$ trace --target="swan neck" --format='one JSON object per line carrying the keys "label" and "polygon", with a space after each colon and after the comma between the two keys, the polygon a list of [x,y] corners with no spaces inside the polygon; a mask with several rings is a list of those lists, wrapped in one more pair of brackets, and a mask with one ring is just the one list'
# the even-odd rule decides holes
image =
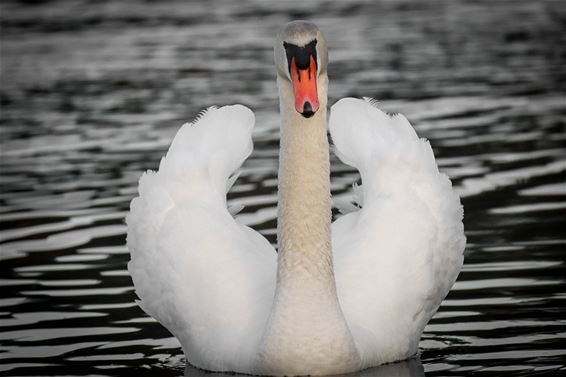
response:
{"label": "swan neck", "polygon": [[283,279],[298,270],[305,278],[313,277],[327,285],[329,279],[334,286],[334,276],[332,268],[331,236],[330,232],[331,216],[329,147],[327,133],[327,78],[325,74],[320,77],[318,91],[320,109],[310,118],[305,118],[295,110],[293,90],[290,82],[283,78],[278,78],[281,117],[282,117],[280,146],[278,226],[278,277]]}
{"label": "swan neck", "polygon": [[271,375],[337,374],[359,369],[361,362],[353,339],[339,304],[334,276],[331,245],[331,211],[329,169],[329,148],[327,134],[326,112],[327,96],[327,78],[325,74],[318,78],[319,109],[310,119],[303,118],[294,108],[293,89],[290,82],[283,78],[278,78],[282,122],[281,126],[279,179],[278,226],[278,241],[279,247],[276,291],[271,314],[262,341],[259,356],[260,373]]}

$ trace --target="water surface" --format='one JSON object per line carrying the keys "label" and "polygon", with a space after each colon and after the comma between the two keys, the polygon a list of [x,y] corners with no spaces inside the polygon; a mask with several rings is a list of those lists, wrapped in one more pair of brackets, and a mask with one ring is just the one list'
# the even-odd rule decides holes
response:
{"label": "water surface", "polygon": [[[199,376],[203,372],[187,368],[177,340],[139,309],[126,265],[130,257],[125,246],[125,218],[141,171],[156,168],[178,127],[210,104],[244,103],[256,111],[255,150],[229,196],[230,204],[246,205],[239,218],[274,242],[278,146],[278,115],[271,47],[275,31],[292,18],[310,18],[326,33],[330,51],[330,103],[344,96],[373,96],[386,111],[405,113],[421,136],[430,139],[441,170],[450,176],[465,205],[466,263],[454,288],[424,332],[417,359],[364,372],[359,376],[455,376],[468,375],[488,376],[553,374],[566,371],[566,148],[566,10],[561,1],[401,1],[302,2],[146,1],[94,2],[61,0],[57,1],[5,1],[0,5],[1,33],[0,135],[0,373],[12,376],[98,375]],[[337,198],[347,197],[359,175],[333,157],[332,190]]]}

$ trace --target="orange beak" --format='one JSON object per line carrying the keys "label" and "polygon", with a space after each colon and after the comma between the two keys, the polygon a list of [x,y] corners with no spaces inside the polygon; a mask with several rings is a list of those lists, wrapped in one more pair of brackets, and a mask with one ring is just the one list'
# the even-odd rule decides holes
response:
{"label": "orange beak", "polygon": [[311,117],[319,108],[319,104],[316,79],[317,72],[316,63],[314,58],[311,54],[309,67],[305,69],[299,69],[296,64],[294,56],[291,60],[290,69],[294,92],[295,100],[295,110],[307,118]]}

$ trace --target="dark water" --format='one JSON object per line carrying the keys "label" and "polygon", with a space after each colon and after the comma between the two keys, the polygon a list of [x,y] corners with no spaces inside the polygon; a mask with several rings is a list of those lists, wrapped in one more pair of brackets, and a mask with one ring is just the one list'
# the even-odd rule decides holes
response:
{"label": "dark water", "polygon": [[[142,170],[156,168],[178,126],[211,104],[244,103],[256,111],[255,149],[230,195],[231,203],[246,205],[240,218],[274,241],[278,144],[278,119],[271,46],[275,31],[290,19],[307,18],[316,21],[327,36],[331,51],[331,102],[346,95],[377,97],[385,110],[405,112],[421,136],[431,140],[441,170],[449,174],[463,199],[468,242],[465,265],[456,285],[425,330],[418,359],[369,371],[363,376],[457,376],[466,375],[491,376],[566,373],[566,8],[562,1],[439,1],[263,2],[259,0],[233,2],[27,1],[1,3],[0,168],[0,373],[11,376],[98,375],[198,376],[201,372],[187,368],[178,341],[134,304],[135,295],[126,268],[129,257],[125,244],[124,218]],[[358,175],[334,160],[332,177],[335,196],[348,195]]]}

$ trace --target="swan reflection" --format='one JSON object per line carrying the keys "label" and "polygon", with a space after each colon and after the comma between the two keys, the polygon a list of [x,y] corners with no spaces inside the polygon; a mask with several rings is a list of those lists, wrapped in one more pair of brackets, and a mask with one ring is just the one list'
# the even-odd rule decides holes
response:
{"label": "swan reflection", "polygon": [[[367,369],[354,373],[337,375],[333,375],[333,377],[425,377],[424,368],[418,355],[407,360]],[[229,373],[218,373],[201,370],[187,364],[185,370],[184,377],[208,377],[239,376],[239,374]]]}

